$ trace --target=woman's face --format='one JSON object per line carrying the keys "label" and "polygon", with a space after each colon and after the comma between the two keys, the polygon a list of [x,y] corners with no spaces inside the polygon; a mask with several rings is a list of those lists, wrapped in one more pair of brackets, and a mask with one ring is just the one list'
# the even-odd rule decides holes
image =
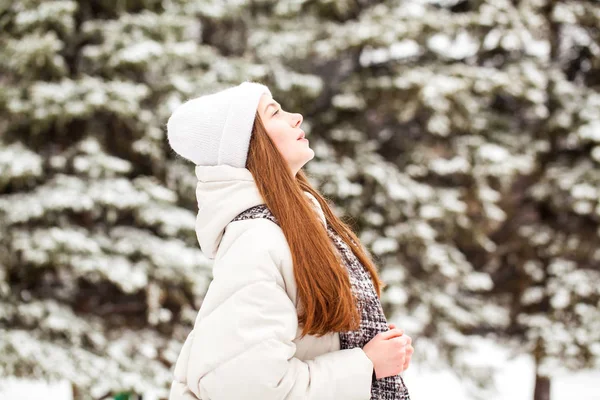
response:
{"label": "woman's face", "polygon": [[314,157],[314,151],[309,147],[309,143],[307,139],[298,139],[305,135],[300,126],[303,120],[302,114],[296,113],[289,113],[283,110],[280,105],[270,95],[265,93],[261,96],[258,107],[258,111],[260,116],[269,136],[290,167],[294,175],[309,161]]}

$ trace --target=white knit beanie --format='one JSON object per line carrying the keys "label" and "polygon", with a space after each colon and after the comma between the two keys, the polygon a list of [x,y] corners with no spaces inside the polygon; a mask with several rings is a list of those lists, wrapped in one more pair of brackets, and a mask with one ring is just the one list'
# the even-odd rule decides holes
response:
{"label": "white knit beanie", "polygon": [[237,86],[227,88],[213,94],[204,95],[187,101],[176,108],[167,122],[167,133],[169,145],[175,152],[197,165],[212,166],[226,164],[236,167],[245,168],[253,123],[260,98],[263,93],[272,94],[266,86],[256,82],[246,81]]}

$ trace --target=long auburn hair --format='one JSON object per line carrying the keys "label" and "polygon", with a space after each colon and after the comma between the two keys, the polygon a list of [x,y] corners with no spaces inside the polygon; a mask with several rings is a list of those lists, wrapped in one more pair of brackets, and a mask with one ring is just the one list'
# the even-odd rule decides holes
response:
{"label": "long auburn hair", "polygon": [[287,163],[269,137],[257,111],[253,126],[246,166],[255,179],[258,189],[266,204],[278,221],[290,248],[294,267],[294,275],[297,286],[297,297],[300,305],[298,315],[299,324],[303,326],[301,338],[308,334],[322,336],[331,332],[357,330],[360,325],[360,311],[353,294],[347,271],[342,262],[322,223],[304,191],[309,192],[317,199],[329,224],[349,246],[360,261],[370,273],[377,295],[381,298],[381,289],[386,286],[380,279],[375,265],[351,228],[333,213],[324,197],[310,184],[303,170],[299,170],[295,177]]}

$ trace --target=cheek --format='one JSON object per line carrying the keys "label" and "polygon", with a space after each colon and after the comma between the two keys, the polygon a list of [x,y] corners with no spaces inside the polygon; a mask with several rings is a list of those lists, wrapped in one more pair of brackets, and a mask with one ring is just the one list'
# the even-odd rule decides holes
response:
{"label": "cheek", "polygon": [[274,124],[271,128],[270,132],[270,136],[273,141],[276,145],[280,151],[285,152],[294,145],[294,140],[287,131],[283,128]]}
{"label": "cheek", "polygon": [[297,143],[295,143],[293,139],[291,139],[288,137],[282,136],[280,139],[279,148],[282,153],[286,156],[288,157],[293,156],[297,149],[296,148]]}

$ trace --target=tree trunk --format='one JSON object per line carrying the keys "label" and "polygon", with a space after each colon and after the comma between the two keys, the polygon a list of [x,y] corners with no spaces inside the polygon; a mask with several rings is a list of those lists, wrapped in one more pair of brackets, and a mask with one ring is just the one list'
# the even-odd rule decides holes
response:
{"label": "tree trunk", "polygon": [[535,385],[534,394],[534,400],[550,400],[550,378],[548,377],[542,376],[536,373]]}

